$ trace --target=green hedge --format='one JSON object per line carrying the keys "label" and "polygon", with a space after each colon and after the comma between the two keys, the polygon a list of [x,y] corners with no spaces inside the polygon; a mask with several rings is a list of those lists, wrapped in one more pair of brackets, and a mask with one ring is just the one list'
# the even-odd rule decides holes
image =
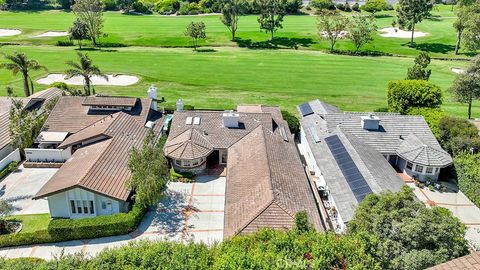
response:
{"label": "green hedge", "polygon": [[81,239],[87,239],[127,234],[135,230],[145,214],[147,209],[134,205],[133,209],[127,213],[120,213],[107,216],[100,216],[92,218],[72,219],[55,219],[51,221],[47,230],[42,230],[29,233],[19,233],[0,236],[0,247],[4,247],[43,243],[67,241]]}
{"label": "green hedge", "polygon": [[0,179],[1,179],[10,173],[16,170],[18,166],[18,162],[16,161],[11,161],[6,167],[0,171]]}
{"label": "green hedge", "polygon": [[459,187],[462,192],[478,207],[480,207],[480,153],[474,154],[463,153],[457,156],[454,160],[455,170],[456,170]]}
{"label": "green hedge", "polygon": [[396,81],[390,81],[388,84],[387,98],[389,110],[393,112],[398,112],[404,114],[412,107],[428,107],[432,108],[439,107],[442,103],[442,90],[437,86],[427,81],[419,80],[398,80]]}

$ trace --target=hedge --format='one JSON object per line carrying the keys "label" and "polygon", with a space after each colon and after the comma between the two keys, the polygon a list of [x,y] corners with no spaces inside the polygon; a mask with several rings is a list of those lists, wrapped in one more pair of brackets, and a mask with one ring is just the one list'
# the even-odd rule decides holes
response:
{"label": "hedge", "polygon": [[457,156],[454,160],[455,170],[456,170],[459,187],[462,192],[478,207],[480,207],[480,153],[474,154],[464,153]]}
{"label": "hedge", "polygon": [[427,81],[419,80],[398,80],[388,82],[388,91],[387,95],[388,99],[388,106],[390,111],[405,114],[410,107],[427,107],[434,108],[439,107],[442,103],[442,90],[437,86]]}
{"label": "hedge", "polygon": [[0,247],[4,247],[44,243],[57,242],[82,239],[88,239],[127,234],[135,230],[141,221],[146,212],[146,208],[134,205],[131,211],[127,213],[120,213],[107,216],[98,216],[93,218],[71,219],[53,219],[49,225],[48,230],[42,230],[30,233],[20,233],[5,235],[0,235]]}
{"label": "hedge", "polygon": [[10,173],[16,170],[18,166],[18,162],[16,161],[11,161],[6,167],[0,171],[0,179],[1,179]]}

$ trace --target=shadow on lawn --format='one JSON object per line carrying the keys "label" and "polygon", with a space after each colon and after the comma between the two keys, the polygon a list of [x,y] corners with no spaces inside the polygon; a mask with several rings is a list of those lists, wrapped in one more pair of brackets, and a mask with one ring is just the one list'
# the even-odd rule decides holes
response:
{"label": "shadow on lawn", "polygon": [[295,38],[279,37],[275,37],[273,40],[254,42],[250,39],[246,39],[238,38],[235,40],[239,47],[245,47],[251,49],[277,49],[286,48],[297,49],[300,47],[309,47],[315,43],[312,38]]}
{"label": "shadow on lawn", "polygon": [[[447,54],[454,51],[455,47],[454,45],[438,43],[415,43],[414,46],[415,49],[421,51],[429,52],[434,53],[438,53]],[[408,43],[404,43],[406,44],[402,44],[402,46],[407,46],[411,45]]]}

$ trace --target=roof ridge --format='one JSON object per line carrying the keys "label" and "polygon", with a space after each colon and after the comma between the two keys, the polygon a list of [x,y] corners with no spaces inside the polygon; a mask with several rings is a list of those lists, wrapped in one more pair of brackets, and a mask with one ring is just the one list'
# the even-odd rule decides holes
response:
{"label": "roof ridge", "polygon": [[273,197],[272,200],[268,201],[264,207],[262,208],[250,218],[241,226],[234,232],[234,235],[236,235],[242,231],[255,220],[259,216],[270,206],[271,206],[274,201]]}

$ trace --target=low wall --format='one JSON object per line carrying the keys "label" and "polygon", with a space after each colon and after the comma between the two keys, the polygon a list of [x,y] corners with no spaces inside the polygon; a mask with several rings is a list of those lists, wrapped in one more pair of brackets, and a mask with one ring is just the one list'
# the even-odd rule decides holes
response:
{"label": "low wall", "polygon": [[14,151],[9,154],[4,158],[1,160],[0,161],[0,170],[3,170],[9,164],[14,161],[20,162],[21,161],[21,157],[20,154],[19,149],[15,149]]}
{"label": "low wall", "polygon": [[71,156],[71,149],[69,148],[63,150],[59,149],[47,149],[31,148],[27,148],[26,150],[25,148],[26,160],[28,162],[51,163],[62,163],[69,159]]}

